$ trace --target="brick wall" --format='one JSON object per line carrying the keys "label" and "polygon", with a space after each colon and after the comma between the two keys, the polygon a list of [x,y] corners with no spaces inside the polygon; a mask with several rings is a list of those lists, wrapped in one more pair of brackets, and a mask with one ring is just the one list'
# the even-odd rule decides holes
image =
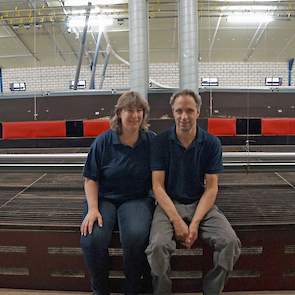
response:
{"label": "brick wall", "polygon": [[[253,63],[215,63],[200,63],[199,66],[200,77],[215,77],[219,78],[219,85],[223,87],[259,87],[264,86],[264,79],[266,76],[283,77],[283,86],[287,86],[288,82],[288,68],[287,63],[278,62],[266,63],[261,62]],[[2,69],[3,81],[3,89],[4,93],[9,93],[9,82],[26,82],[27,86],[27,91],[45,91],[49,90],[62,91],[69,89],[69,81],[74,79],[76,70],[76,66],[61,66],[57,67],[21,68],[6,69]],[[158,63],[156,64],[150,64],[150,78],[164,85],[172,87],[178,87],[179,81],[179,71],[177,63]],[[107,70],[103,88],[106,89],[113,89],[128,88],[129,80],[129,67],[123,64],[109,64]],[[87,88],[88,88],[91,75],[91,72],[88,66],[82,66],[79,79],[87,81]],[[102,70],[102,65],[98,65],[96,72],[96,89],[98,87]],[[294,70],[292,79],[295,83],[295,73]]]}
{"label": "brick wall", "polygon": [[[227,87],[263,87],[265,82],[265,77],[283,77],[283,86],[288,86],[288,67],[287,63],[276,63],[272,62],[272,63],[257,62],[255,63],[200,63],[200,76],[210,76],[219,78],[219,85]],[[293,73],[293,81],[295,77]]]}

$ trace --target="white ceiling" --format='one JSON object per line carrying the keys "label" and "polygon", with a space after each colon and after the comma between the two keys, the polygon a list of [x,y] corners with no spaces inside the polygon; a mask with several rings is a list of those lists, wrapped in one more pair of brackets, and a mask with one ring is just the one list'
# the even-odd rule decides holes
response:
{"label": "white ceiling", "polygon": [[[198,1],[200,60],[212,62],[257,61],[263,62],[272,61],[286,61],[295,56],[295,0],[285,1],[238,1],[233,2],[220,0],[212,1]],[[71,14],[82,7],[63,7],[63,1],[59,0],[0,0],[0,66],[6,68],[15,67],[55,65],[77,65],[81,38],[76,38],[75,34],[67,32],[66,14]],[[149,52],[150,62],[177,62],[178,55],[177,0],[149,0]],[[128,4],[123,4],[113,5],[100,5],[101,12],[113,14],[116,20],[113,26],[107,32],[111,46],[119,55],[128,61]],[[249,4],[253,6],[261,4],[267,7],[266,10],[273,14],[275,20],[267,25],[254,24],[250,25],[232,24],[227,22],[226,17],[230,10],[237,9],[231,4]],[[88,32],[85,55],[83,59],[83,64],[90,64],[95,50],[95,34]],[[105,40],[101,47],[103,52],[106,47]],[[113,56],[109,62],[118,62]],[[98,62],[102,63],[104,58],[100,57]],[[35,27],[36,22],[41,27]]]}

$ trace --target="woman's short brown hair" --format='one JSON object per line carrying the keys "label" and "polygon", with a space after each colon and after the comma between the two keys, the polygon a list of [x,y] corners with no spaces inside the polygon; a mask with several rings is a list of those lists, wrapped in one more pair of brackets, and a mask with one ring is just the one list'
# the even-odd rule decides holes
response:
{"label": "woman's short brown hair", "polygon": [[113,116],[111,118],[110,125],[112,130],[117,131],[118,134],[122,134],[122,124],[121,119],[119,116],[120,112],[124,109],[131,107],[142,108],[143,110],[143,120],[141,125],[140,128],[141,129],[147,130],[149,126],[147,120],[148,122],[148,117],[150,109],[147,100],[142,97],[141,94],[135,91],[127,91],[122,94],[118,99],[116,106],[115,104],[114,112]]}

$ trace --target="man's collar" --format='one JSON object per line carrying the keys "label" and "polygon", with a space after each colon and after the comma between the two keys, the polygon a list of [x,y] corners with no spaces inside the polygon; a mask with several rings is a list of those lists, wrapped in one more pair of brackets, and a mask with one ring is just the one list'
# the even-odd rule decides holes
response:
{"label": "man's collar", "polygon": [[[192,143],[202,143],[200,142],[204,141],[204,130],[198,126],[197,127],[197,131],[196,136]],[[169,138],[172,140],[177,141],[179,141],[178,137],[177,139],[176,130],[176,126],[174,125],[170,130]]]}

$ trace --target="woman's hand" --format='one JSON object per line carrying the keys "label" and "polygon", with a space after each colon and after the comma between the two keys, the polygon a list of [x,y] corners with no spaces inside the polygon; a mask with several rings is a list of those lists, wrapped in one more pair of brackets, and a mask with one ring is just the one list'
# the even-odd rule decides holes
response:
{"label": "woman's hand", "polygon": [[103,226],[103,222],[102,217],[98,209],[94,209],[96,210],[89,210],[82,223],[80,227],[80,229],[81,235],[82,235],[86,236],[89,232],[90,235],[92,233],[93,225],[96,221],[98,222],[98,226],[101,227]]}

